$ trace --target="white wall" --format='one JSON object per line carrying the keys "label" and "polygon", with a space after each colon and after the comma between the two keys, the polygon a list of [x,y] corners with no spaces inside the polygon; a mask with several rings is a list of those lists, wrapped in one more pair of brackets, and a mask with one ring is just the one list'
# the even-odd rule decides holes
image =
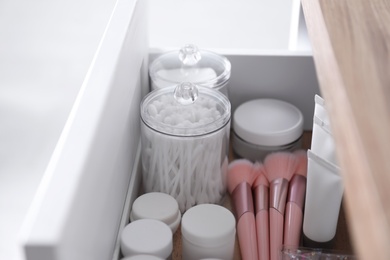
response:
{"label": "white wall", "polygon": [[14,260],[25,259],[17,243],[19,230],[52,152],[70,111],[72,105],[96,50],[115,3],[115,0],[39,0],[35,1],[19,0],[1,0],[0,5],[0,259],[10,259]]}

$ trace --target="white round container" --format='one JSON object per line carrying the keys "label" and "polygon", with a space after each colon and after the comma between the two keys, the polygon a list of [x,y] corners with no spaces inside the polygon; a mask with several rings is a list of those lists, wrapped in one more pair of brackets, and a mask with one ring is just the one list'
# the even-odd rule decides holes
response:
{"label": "white round container", "polygon": [[246,158],[253,161],[262,161],[267,154],[278,151],[293,151],[301,148],[301,142],[303,131],[303,125],[304,119],[300,110],[292,104],[284,101],[273,99],[255,99],[244,103],[237,107],[233,116],[233,127],[232,146],[234,151],[239,157]]}
{"label": "white round container", "polygon": [[130,223],[124,228],[121,234],[121,250],[122,254],[126,257],[145,254],[155,256],[164,259],[170,259],[173,250],[172,233],[171,229],[164,223],[160,221],[152,219],[141,219]]}
{"label": "white round container", "polygon": [[123,260],[165,260],[165,259],[150,255],[136,255],[134,256],[127,257],[120,259]]}
{"label": "white round container", "polygon": [[181,217],[181,213],[179,209],[177,201],[171,196],[165,193],[157,192],[150,192],[142,195],[137,198],[134,202],[132,206],[132,210],[130,215],[130,219],[132,222],[141,219],[155,219],[163,222],[167,224],[171,229],[173,234],[175,233],[180,223]]}
{"label": "white round container", "polygon": [[210,259],[208,258],[228,260],[233,259],[235,242],[236,226],[234,215],[227,209],[221,206],[213,204],[203,204],[195,206],[190,209],[183,215],[181,227],[182,237],[182,253],[183,259],[189,260]]}

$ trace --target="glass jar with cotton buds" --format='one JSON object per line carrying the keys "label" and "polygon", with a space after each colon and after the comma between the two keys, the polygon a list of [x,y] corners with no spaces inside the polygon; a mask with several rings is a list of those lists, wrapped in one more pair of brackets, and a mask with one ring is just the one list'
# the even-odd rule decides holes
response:
{"label": "glass jar with cotton buds", "polygon": [[176,86],[168,87],[152,91],[144,97],[141,103],[141,131],[142,153],[142,167],[143,187],[146,192],[163,192],[171,195],[177,200],[181,213],[195,205],[207,203],[220,203],[225,195],[228,160],[231,108],[231,104],[226,96],[219,91],[209,88],[195,85],[191,83],[185,82]]}

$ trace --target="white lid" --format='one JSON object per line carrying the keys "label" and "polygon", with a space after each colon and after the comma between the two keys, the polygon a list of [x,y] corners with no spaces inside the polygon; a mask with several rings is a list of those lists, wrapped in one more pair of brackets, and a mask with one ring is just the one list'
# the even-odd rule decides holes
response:
{"label": "white lid", "polygon": [[292,104],[280,100],[272,99],[255,99],[241,104],[235,111],[233,117],[233,128],[235,132],[239,137],[248,142],[253,144],[267,146],[276,146],[289,144],[297,140],[303,134],[303,116],[300,110]]}
{"label": "white lid", "polygon": [[163,260],[163,258],[161,258],[151,255],[137,255],[133,256],[127,257],[120,259],[123,260]]}
{"label": "white lid", "polygon": [[173,234],[175,233],[180,223],[181,217],[181,213],[177,201],[173,197],[168,194],[163,193],[159,192],[149,192],[151,193],[146,193],[138,197],[134,202],[132,206],[132,210],[130,216],[130,220],[133,221],[141,219],[154,219],[159,220],[167,224],[171,229]]}
{"label": "white lid", "polygon": [[130,256],[142,254],[148,254],[160,257],[166,259],[172,252],[173,247],[172,240],[172,233],[170,228],[164,223],[160,221],[152,219],[141,219],[130,223],[124,228],[121,234],[121,250],[124,256]]}
{"label": "white lid", "polygon": [[221,206],[213,204],[201,204],[191,208],[185,212],[182,218],[181,231],[184,238],[196,245],[207,247],[213,247],[225,244],[235,237],[236,230],[234,225],[236,225],[234,216],[231,211]]}

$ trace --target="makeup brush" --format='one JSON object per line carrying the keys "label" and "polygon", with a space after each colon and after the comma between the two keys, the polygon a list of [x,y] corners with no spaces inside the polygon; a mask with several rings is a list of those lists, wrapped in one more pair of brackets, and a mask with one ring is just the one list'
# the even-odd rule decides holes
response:
{"label": "makeup brush", "polygon": [[296,157],[293,153],[287,152],[276,152],[268,155],[264,160],[264,164],[266,176],[270,184],[270,207],[269,211],[270,227],[270,260],[278,260],[280,252],[282,248],[283,241],[283,237],[284,215],[289,181],[295,171],[297,163],[296,161]]}
{"label": "makeup brush", "polygon": [[228,191],[231,195],[233,208],[237,222],[237,230],[239,243],[241,254],[243,260],[258,260],[257,245],[256,230],[253,199],[251,188],[254,181],[257,176],[257,172],[253,168],[253,163],[246,159],[239,159],[230,163],[228,167],[227,180]]}
{"label": "makeup brush", "polygon": [[308,163],[307,152],[303,150],[298,150],[294,152],[297,159],[297,167],[292,178],[289,183],[289,188],[286,207],[285,212],[285,216],[284,239],[283,244],[289,246],[298,247],[300,239],[301,231],[303,220],[303,210],[306,188],[307,164]]}
{"label": "makeup brush", "polygon": [[265,175],[265,169],[263,164],[259,163],[255,163],[254,168],[258,173],[258,175],[254,182],[252,186],[255,209],[256,230],[257,234],[257,246],[258,250],[259,260],[269,260],[269,197],[269,183]]}

